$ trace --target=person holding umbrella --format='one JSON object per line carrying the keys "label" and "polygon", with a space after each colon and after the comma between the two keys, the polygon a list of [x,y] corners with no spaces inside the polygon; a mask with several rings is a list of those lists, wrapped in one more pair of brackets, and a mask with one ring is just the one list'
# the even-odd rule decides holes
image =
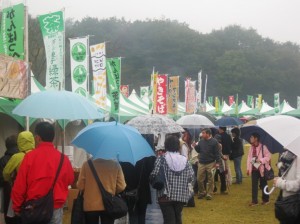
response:
{"label": "person holding umbrella", "polygon": [[[280,195],[283,199],[284,198],[291,196],[298,197],[295,195],[299,192],[300,188],[300,171],[299,166],[300,162],[300,158],[288,150],[285,150],[281,155],[277,164],[277,166],[279,170],[279,176],[281,177],[275,177],[273,181],[274,188],[275,187],[281,189]],[[279,218],[280,224],[293,224],[300,223],[300,215],[299,213],[298,218],[291,220],[287,220],[285,217],[285,220],[280,220]],[[278,218],[280,217],[275,216]]]}
{"label": "person holding umbrella", "polygon": [[251,175],[252,187],[252,200],[249,206],[254,206],[258,205],[258,185],[260,181],[260,187],[262,190],[262,205],[265,205],[269,203],[269,195],[265,194],[264,189],[263,191],[264,187],[268,184],[264,177],[264,165],[268,171],[271,167],[270,166],[271,155],[266,145],[263,145],[260,141],[260,136],[258,133],[254,132],[251,134],[250,141],[251,147],[248,154],[247,161],[247,176]]}

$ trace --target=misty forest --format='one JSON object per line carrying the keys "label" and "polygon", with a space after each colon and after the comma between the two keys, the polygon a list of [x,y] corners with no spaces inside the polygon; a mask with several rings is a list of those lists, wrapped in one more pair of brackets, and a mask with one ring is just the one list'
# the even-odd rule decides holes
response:
{"label": "misty forest", "polygon": [[[131,91],[134,87],[139,93],[139,86],[150,85],[150,75],[154,67],[159,74],[180,75],[180,101],[184,99],[184,80],[187,76],[197,81],[198,72],[202,69],[202,78],[208,75],[207,96],[218,96],[225,99],[230,95],[238,94],[240,100],[245,99],[247,95],[253,95],[262,94],[263,98],[272,105],[274,98],[274,93],[279,92],[282,100],[286,99],[292,106],[296,107],[296,97],[300,95],[299,87],[300,81],[300,54],[298,45],[290,42],[280,43],[259,35],[253,27],[248,29],[235,25],[229,26],[220,30],[215,30],[208,34],[203,34],[189,28],[187,24],[166,19],[129,22],[123,19],[112,18],[101,20],[94,18],[87,17],[82,20],[68,19],[65,24],[66,36],[66,51],[65,55],[66,87],[67,91],[71,89],[69,49],[69,38],[79,37],[90,35],[90,45],[106,42],[106,58],[122,57],[122,71],[121,84],[129,84]],[[31,64],[31,68],[38,81],[45,85],[46,62],[44,44],[37,18],[29,17],[29,60]],[[90,78],[91,76],[91,62],[90,64]]]}

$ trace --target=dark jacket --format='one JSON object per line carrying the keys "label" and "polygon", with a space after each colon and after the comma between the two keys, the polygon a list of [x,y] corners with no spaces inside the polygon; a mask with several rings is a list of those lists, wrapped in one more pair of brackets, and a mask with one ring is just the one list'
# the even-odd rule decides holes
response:
{"label": "dark jacket", "polygon": [[220,163],[221,162],[221,158],[220,156],[218,142],[213,138],[211,138],[207,140],[202,139],[197,143],[199,144],[195,146],[195,150],[199,153],[199,163],[204,164],[208,164],[214,162]]}
{"label": "dark jacket", "polygon": [[130,191],[135,189],[138,188],[138,204],[144,204],[142,205],[150,204],[152,203],[151,198],[151,193],[149,183],[149,177],[154,167],[154,163],[156,158],[154,156],[152,157],[147,157],[142,159],[137,162],[135,166],[129,163],[125,162],[120,162],[123,171],[126,184],[126,191]]}
{"label": "dark jacket", "polygon": [[230,159],[234,159],[236,158],[244,155],[244,151],[242,139],[238,137],[234,137],[236,138],[233,138],[232,147],[231,146],[232,152],[230,156]]}
{"label": "dark jacket", "polygon": [[230,135],[225,132],[221,133],[220,132],[221,138],[222,150],[222,154],[225,155],[230,155],[232,150],[231,148],[232,146],[232,140],[230,136]]}
{"label": "dark jacket", "polygon": [[0,187],[2,187],[4,182],[3,173],[4,168],[11,157],[13,155],[18,152],[19,152],[17,148],[18,147],[14,147],[14,148],[7,149],[4,156],[0,158],[0,173],[1,171],[0,176]]}

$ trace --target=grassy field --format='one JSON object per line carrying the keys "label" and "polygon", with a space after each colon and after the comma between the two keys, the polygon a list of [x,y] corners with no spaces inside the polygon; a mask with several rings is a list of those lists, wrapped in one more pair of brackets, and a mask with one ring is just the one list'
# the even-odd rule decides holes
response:
{"label": "grassy field", "polygon": [[[279,223],[274,216],[274,202],[276,199],[279,192],[278,190],[274,191],[270,196],[270,203],[267,205],[261,205],[250,207],[248,205],[251,201],[251,178],[246,176],[246,162],[247,150],[245,150],[245,154],[242,163],[242,168],[244,176],[242,185],[230,185],[229,195],[222,195],[218,194],[214,195],[213,200],[209,201],[201,199],[200,201],[195,195],[196,208],[184,208],[183,215],[183,223],[188,224],[197,223],[216,223],[220,224],[243,223],[250,224],[255,223],[274,224]],[[278,154],[272,155],[272,167],[277,175],[277,169],[275,165],[278,158]],[[67,210],[64,217],[64,224],[70,224],[70,214]],[[231,167],[232,175],[235,176],[233,162],[231,162]],[[259,192],[259,202],[261,202],[261,190]],[[269,181],[269,186],[271,187],[273,181]]]}

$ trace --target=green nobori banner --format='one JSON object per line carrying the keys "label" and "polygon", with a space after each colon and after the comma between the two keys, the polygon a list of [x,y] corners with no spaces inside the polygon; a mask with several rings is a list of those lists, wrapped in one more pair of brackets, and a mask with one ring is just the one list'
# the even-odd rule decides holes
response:
{"label": "green nobori banner", "polygon": [[44,36],[46,36],[56,34],[60,32],[64,32],[64,20],[63,13],[62,11],[59,11],[55,12],[39,16],[38,19],[40,23],[42,34]]}
{"label": "green nobori banner", "polygon": [[108,92],[110,96],[111,100],[111,113],[117,113],[119,112],[120,96],[120,88],[121,64],[121,59],[119,58],[109,58],[111,59],[106,59],[107,74],[108,80]]}
{"label": "green nobori banner", "polygon": [[43,36],[46,54],[47,67],[46,72],[46,85],[48,89],[54,89],[58,90],[63,88],[64,78],[64,36],[65,38],[64,31],[64,19],[62,11],[52,13],[48,14],[39,16],[38,18]]}
{"label": "green nobori banner", "polygon": [[24,21],[25,9],[24,4],[19,4],[11,7],[6,8],[2,10],[1,36],[1,40],[0,53],[17,58],[24,60],[25,55],[24,52]]}
{"label": "green nobori banner", "polygon": [[88,73],[88,37],[84,37],[82,38],[78,38],[70,39],[70,61],[71,65],[72,87],[72,91],[80,94],[84,96],[87,96],[87,91],[88,93],[87,87]]}

